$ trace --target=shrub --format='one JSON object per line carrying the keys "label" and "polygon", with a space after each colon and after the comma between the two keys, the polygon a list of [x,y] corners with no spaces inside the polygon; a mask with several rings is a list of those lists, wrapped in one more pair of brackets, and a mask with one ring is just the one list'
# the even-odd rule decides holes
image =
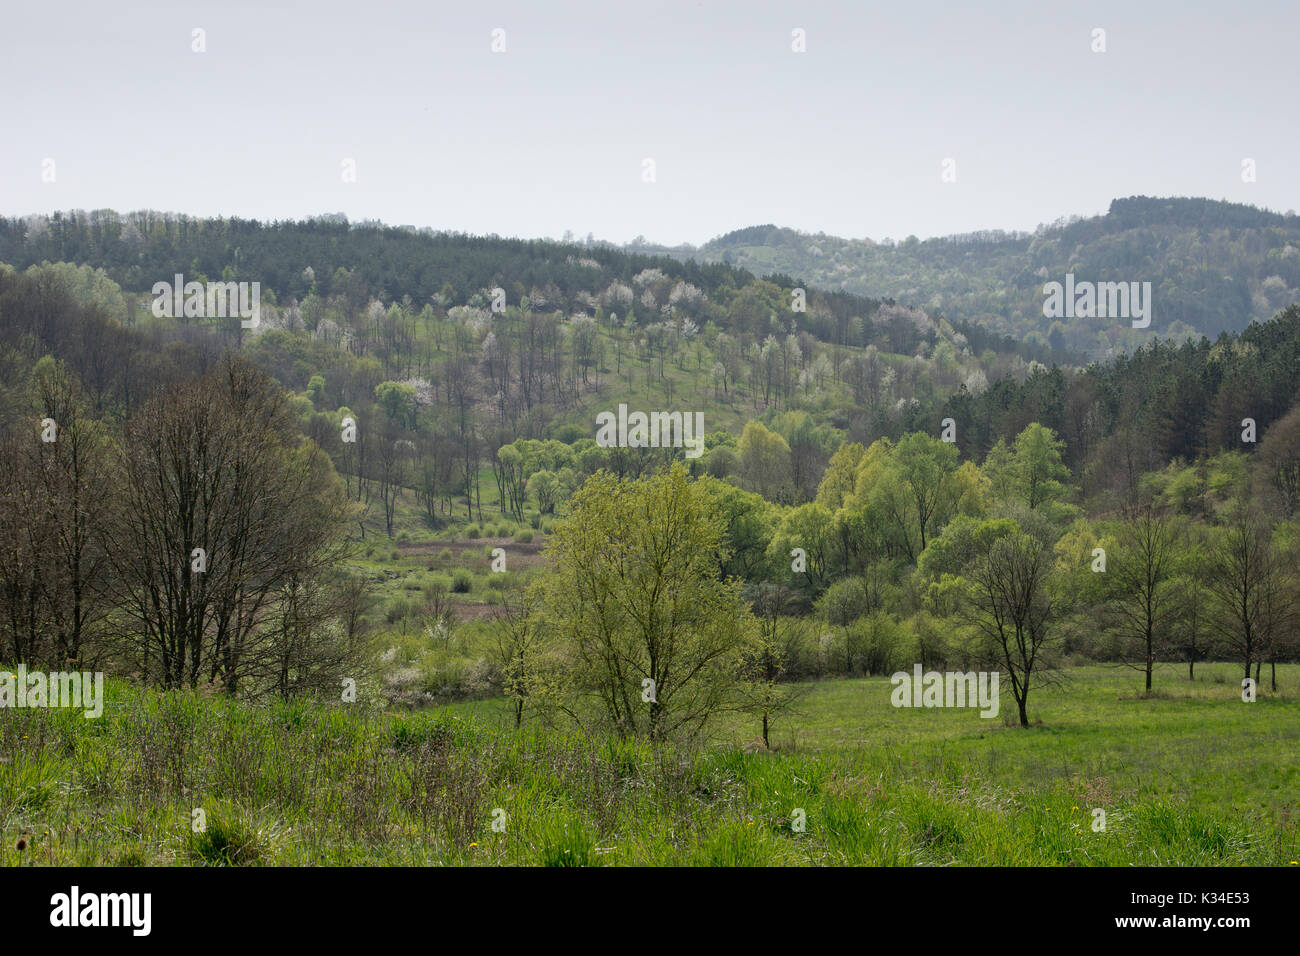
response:
{"label": "shrub", "polygon": [[464,570],[459,570],[454,573],[452,584],[452,588],[453,593],[463,594],[471,592],[473,585],[473,579],[470,573]]}
{"label": "shrub", "polygon": [[855,620],[846,630],[846,651],[851,672],[865,671],[868,675],[887,674],[907,669],[913,661],[913,652],[911,636],[907,629],[885,612],[878,611]]}
{"label": "shrub", "polygon": [[852,578],[844,578],[832,584],[816,603],[817,610],[829,625],[838,627],[845,626],[865,614],[869,610],[866,592],[860,579]]}
{"label": "shrub", "polygon": [[385,619],[388,624],[392,625],[416,613],[417,609],[415,603],[398,597],[390,603],[385,613]]}

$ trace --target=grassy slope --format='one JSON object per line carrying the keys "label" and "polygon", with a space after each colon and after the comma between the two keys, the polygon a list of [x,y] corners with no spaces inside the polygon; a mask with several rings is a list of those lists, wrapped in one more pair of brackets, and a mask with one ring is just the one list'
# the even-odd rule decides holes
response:
{"label": "grassy slope", "polygon": [[[258,708],[189,696],[170,697],[114,684],[104,717],[95,722],[67,712],[0,711],[0,863],[502,863],[779,864],[1292,865],[1300,853],[1295,815],[1300,778],[1300,666],[1280,667],[1280,695],[1242,704],[1231,665],[1205,665],[1195,686],[1172,664],[1157,674],[1157,697],[1141,698],[1135,673],[1093,666],[1072,671],[1068,688],[1042,692],[1030,714],[1044,723],[1024,731],[967,711],[892,709],[886,680],[833,681],[812,686],[801,714],[777,731],[778,753],[746,753],[735,746],[753,733],[749,725],[728,727],[719,747],[655,755],[644,747],[584,741],[554,732],[507,729],[500,700],[466,704],[406,717],[311,705]],[[207,814],[207,832],[192,833],[191,810],[201,805]],[[1093,807],[1107,810],[1106,832],[1091,830]],[[495,808],[506,811],[505,832],[490,829]],[[795,809],[806,813],[806,832],[790,828]],[[14,843],[25,832],[30,845],[20,853]]]}

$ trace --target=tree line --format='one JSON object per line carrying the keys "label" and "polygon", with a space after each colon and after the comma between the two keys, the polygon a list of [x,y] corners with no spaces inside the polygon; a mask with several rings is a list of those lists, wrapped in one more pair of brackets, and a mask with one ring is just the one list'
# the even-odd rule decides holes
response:
{"label": "tree line", "polygon": [[90,395],[64,363],[47,356],[34,367],[28,399],[0,435],[0,659],[56,668],[106,667],[166,688],[213,687],[232,695],[295,694],[337,686],[341,674],[359,678],[367,666],[363,587],[341,572],[352,508],[328,457],[299,433],[282,389],[268,375],[229,354],[205,374],[158,386],[122,421],[94,416]]}

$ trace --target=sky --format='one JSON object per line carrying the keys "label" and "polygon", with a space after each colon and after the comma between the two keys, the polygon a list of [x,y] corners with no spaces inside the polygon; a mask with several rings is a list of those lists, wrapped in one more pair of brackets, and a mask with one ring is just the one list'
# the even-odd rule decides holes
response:
{"label": "sky", "polygon": [[[1027,230],[1065,216],[1103,214],[1113,197],[1204,195],[1286,212],[1297,208],[1300,2],[956,2],[912,0],[802,3],[626,0],[493,2],[134,2],[130,5],[54,1],[7,8],[0,41],[0,215],[24,215],[70,209],[151,209],[207,216],[293,220],[323,213],[470,233],[559,238],[566,231],[605,240],[700,244],[734,229],[767,223],[855,238],[924,238],[987,229]],[[1256,181],[1243,183],[1243,162],[1250,160]]]}

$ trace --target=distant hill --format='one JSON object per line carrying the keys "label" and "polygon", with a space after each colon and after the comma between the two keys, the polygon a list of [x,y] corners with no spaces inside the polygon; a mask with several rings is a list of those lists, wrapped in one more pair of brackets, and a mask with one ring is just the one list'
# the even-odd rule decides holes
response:
{"label": "distant hill", "polygon": [[[759,275],[779,272],[819,288],[841,290],[881,299],[891,298],[941,313],[953,323],[977,322],[996,332],[1021,337],[1036,333],[1071,351],[1089,352],[1120,343],[1135,345],[1155,334],[1181,337],[1194,331],[1214,338],[1222,331],[1240,331],[1252,320],[1265,320],[1300,298],[1300,216],[1207,199],[1132,197],[1113,201],[1107,215],[1054,222],[1031,233],[983,232],[921,241],[913,237],[897,242],[847,239],[766,225],[733,231],[696,248],[637,247],[697,261],[735,265]],[[1044,282],[1063,281],[1067,272],[1090,281],[1151,281],[1154,301],[1152,326],[1142,333],[1112,320],[1049,320],[1042,313]]]}

